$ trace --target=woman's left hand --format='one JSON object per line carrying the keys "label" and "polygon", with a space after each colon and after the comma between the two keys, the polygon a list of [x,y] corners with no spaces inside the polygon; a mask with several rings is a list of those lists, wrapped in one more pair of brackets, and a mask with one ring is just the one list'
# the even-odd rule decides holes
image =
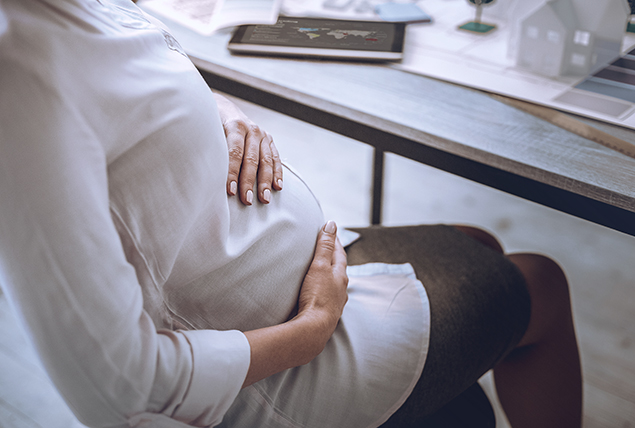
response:
{"label": "woman's left hand", "polygon": [[229,170],[227,182],[227,192],[231,195],[238,194],[241,201],[246,205],[252,205],[254,184],[257,180],[257,197],[260,202],[266,204],[270,202],[272,189],[277,191],[282,190],[282,164],[276,147],[271,136],[254,123],[233,103],[226,98],[218,94],[214,94],[219,109],[221,120],[226,136],[229,153]]}

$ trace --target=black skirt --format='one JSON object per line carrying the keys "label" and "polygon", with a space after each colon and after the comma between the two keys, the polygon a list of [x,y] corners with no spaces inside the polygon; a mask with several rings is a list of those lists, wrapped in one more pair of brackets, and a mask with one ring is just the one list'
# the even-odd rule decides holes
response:
{"label": "black skirt", "polygon": [[430,302],[431,319],[430,342],[427,358],[422,375],[410,397],[385,426],[417,426],[417,419],[422,420],[442,407],[475,383],[486,372],[492,368],[514,348],[523,336],[529,322],[530,300],[524,278],[516,266],[503,255],[451,226],[441,225],[424,225],[401,227],[372,227],[352,230],[361,234],[361,238],[347,248],[348,264],[354,265],[372,262],[395,263],[410,263],[424,286]]}

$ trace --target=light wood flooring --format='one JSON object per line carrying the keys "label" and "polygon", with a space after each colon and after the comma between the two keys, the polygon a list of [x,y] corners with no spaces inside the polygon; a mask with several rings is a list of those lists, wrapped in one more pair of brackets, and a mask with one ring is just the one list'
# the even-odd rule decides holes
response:
{"label": "light wood flooring", "polygon": [[[574,313],[582,354],[585,395],[584,428],[635,428],[635,238],[618,233],[389,154],[386,161],[384,216],[384,225],[394,225],[444,222],[476,225],[496,234],[508,251],[530,251],[544,253],[554,258],[564,267],[571,284]],[[364,145],[238,100],[244,111],[273,135],[283,158],[300,171],[321,201],[326,217],[336,220],[341,227],[368,225],[369,207],[371,149]],[[4,296],[0,295],[0,428],[72,428],[81,427],[50,383]],[[481,381],[495,402],[490,376],[486,375]],[[508,427],[503,415],[499,413],[499,428]]]}

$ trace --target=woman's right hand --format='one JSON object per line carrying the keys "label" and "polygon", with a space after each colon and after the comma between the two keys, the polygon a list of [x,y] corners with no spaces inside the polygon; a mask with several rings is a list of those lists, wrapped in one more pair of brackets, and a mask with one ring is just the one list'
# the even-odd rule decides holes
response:
{"label": "woman's right hand", "polygon": [[314,257],[300,291],[297,317],[308,316],[323,323],[324,333],[330,337],[335,329],[348,299],[347,289],[348,279],[346,272],[346,254],[336,234],[337,228],[333,221],[329,221],[323,228],[318,236]]}

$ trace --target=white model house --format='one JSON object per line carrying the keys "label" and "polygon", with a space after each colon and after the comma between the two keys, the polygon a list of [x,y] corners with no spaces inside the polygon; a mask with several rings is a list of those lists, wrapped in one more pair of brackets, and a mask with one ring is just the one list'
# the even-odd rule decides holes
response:
{"label": "white model house", "polygon": [[517,66],[529,69],[533,72],[552,77],[563,75],[586,75],[595,71],[619,55],[630,14],[630,9],[627,0],[548,0],[520,21],[520,30],[518,40],[516,62]]}

